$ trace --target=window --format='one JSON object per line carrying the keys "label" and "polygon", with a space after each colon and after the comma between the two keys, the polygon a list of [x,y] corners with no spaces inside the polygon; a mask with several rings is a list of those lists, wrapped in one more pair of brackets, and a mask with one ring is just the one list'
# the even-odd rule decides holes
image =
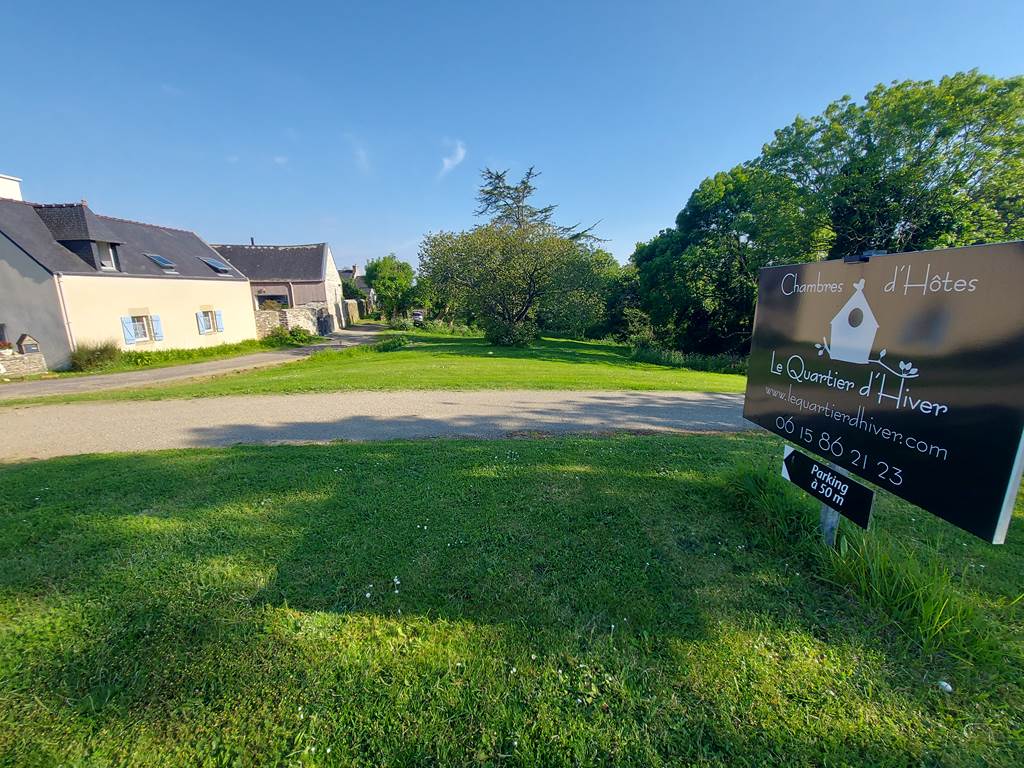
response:
{"label": "window", "polygon": [[96,244],[100,269],[108,271],[114,271],[118,269],[116,247],[114,244],[105,242],[97,242]]}
{"label": "window", "polygon": [[139,314],[120,317],[125,344],[132,345],[141,342],[160,341],[164,338],[161,319],[158,315]]}
{"label": "window", "polygon": [[158,254],[150,253],[143,253],[147,257],[163,270],[167,273],[176,273],[176,267],[175,263],[165,257]]}
{"label": "window", "polygon": [[131,316],[133,335],[136,342],[143,341],[147,341],[151,339],[151,324],[148,316]]}
{"label": "window", "polygon": [[224,262],[218,259],[210,257],[201,257],[202,260],[212,269],[220,275],[231,275],[232,273],[231,268]]}
{"label": "window", "polygon": [[224,327],[223,316],[221,310],[203,310],[196,313],[197,325],[201,335],[224,332]]}

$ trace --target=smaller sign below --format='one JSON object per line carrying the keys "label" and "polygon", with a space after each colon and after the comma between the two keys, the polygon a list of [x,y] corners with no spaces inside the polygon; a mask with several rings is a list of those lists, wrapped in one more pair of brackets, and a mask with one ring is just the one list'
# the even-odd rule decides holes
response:
{"label": "smaller sign below", "polygon": [[866,529],[869,521],[874,492],[825,463],[817,461],[787,445],[784,452],[782,476],[861,527]]}

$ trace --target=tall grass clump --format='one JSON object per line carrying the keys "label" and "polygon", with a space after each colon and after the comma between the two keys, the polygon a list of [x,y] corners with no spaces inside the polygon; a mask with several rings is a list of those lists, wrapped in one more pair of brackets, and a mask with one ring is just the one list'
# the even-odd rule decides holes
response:
{"label": "tall grass clump", "polygon": [[79,343],[71,353],[70,368],[74,371],[84,372],[101,370],[117,366],[121,361],[123,353],[118,344],[114,340],[98,343]]}
{"label": "tall grass clump", "polygon": [[480,334],[468,325],[458,323],[448,323],[436,320],[425,320],[418,330],[434,335],[446,335],[464,337],[475,336]]}
{"label": "tall grass clump", "polygon": [[979,607],[965,596],[963,577],[955,578],[935,553],[916,552],[891,539],[883,539],[875,532],[850,532],[840,538],[838,550],[826,550],[829,579],[851,590],[866,604],[884,614],[926,653],[944,652],[967,662],[991,662],[1003,656],[993,625],[983,614]]}
{"label": "tall grass clump", "polygon": [[410,343],[410,337],[403,335],[395,335],[366,348],[376,352],[389,352],[404,348]]}
{"label": "tall grass clump", "polygon": [[822,541],[819,529],[819,505],[777,475],[763,468],[738,472],[727,481],[727,490],[754,549],[760,547],[786,559],[799,558],[822,580],[852,593],[864,604],[885,617],[926,654],[942,652],[968,663],[991,663],[1006,656],[994,626],[977,603],[972,601],[961,577],[956,579],[935,552],[914,549],[872,531],[862,532],[842,522],[838,549],[828,548]]}
{"label": "tall grass clump", "polygon": [[780,476],[764,470],[743,470],[731,475],[726,482],[726,489],[753,546],[788,557],[794,556],[807,557],[813,555],[817,529],[818,514],[814,505]]}
{"label": "tall grass clump", "polygon": [[634,361],[643,362],[670,367],[683,368],[699,371],[719,373],[747,374],[747,359],[723,354],[712,355],[696,353],[685,353],[668,349],[652,344],[638,344],[633,346],[631,356]]}

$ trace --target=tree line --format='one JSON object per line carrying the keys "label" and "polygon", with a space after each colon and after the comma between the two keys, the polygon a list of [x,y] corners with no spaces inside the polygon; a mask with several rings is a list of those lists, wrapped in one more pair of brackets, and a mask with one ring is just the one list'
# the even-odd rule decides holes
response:
{"label": "tree line", "polygon": [[505,172],[484,168],[475,211],[483,223],[466,231],[429,233],[421,243],[418,273],[390,255],[369,280],[389,316],[417,304],[442,321],[475,324],[496,344],[528,344],[541,334],[574,338],[610,336],[687,352],[742,355],[749,349],[758,271],[765,266],[837,258],[874,249],[898,252],[1024,239],[1024,77],[997,78],[970,71],[931,81],[908,81],[876,86],[859,102],[845,95],[812,118],[800,118],[776,132],[757,157],[706,179],[695,189],[671,226],[638,246],[623,267],[602,247],[595,228],[556,224],[556,205],[534,205],[536,171],[532,168],[516,183]]}

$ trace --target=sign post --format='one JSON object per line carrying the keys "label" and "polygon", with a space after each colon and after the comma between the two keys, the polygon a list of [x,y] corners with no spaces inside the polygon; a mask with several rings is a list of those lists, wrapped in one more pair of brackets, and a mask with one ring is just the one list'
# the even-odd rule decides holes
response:
{"label": "sign post", "polygon": [[[994,245],[886,255],[863,255],[855,261],[830,261],[767,268],[761,271],[744,410],[745,418],[854,475],[863,478],[992,543],[1004,542],[1024,464],[1024,271],[1024,241]],[[823,529],[834,522],[823,513]]]}

